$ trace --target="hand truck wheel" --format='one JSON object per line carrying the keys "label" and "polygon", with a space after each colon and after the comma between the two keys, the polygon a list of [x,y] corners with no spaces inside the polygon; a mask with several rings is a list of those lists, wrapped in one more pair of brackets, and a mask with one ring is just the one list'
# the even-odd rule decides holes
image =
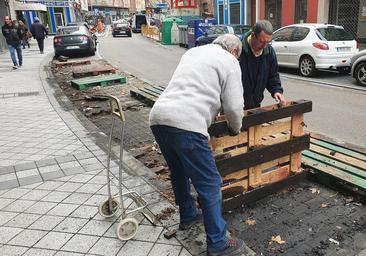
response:
{"label": "hand truck wheel", "polygon": [[133,238],[136,234],[138,229],[138,225],[139,225],[136,219],[132,218],[127,218],[125,219],[124,219],[118,224],[116,232],[117,233],[117,237],[121,240],[129,240]]}
{"label": "hand truck wheel", "polygon": [[112,198],[112,209],[110,209],[109,203],[109,199],[104,202],[103,203],[99,205],[98,210],[99,213],[102,217],[107,218],[113,217],[118,210],[119,202],[114,198]]}

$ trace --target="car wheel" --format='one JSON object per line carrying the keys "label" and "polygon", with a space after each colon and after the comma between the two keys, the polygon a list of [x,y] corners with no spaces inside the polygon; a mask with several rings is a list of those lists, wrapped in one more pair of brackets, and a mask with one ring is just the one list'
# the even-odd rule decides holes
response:
{"label": "car wheel", "polygon": [[305,56],[300,59],[299,67],[300,73],[300,74],[305,77],[310,77],[315,75],[316,71],[315,67],[315,63],[313,59],[309,56]]}
{"label": "car wheel", "polygon": [[366,86],[366,62],[359,64],[356,69],[355,73],[355,77],[357,82],[360,86]]}
{"label": "car wheel", "polygon": [[130,33],[129,32],[128,37],[132,37],[132,34]]}

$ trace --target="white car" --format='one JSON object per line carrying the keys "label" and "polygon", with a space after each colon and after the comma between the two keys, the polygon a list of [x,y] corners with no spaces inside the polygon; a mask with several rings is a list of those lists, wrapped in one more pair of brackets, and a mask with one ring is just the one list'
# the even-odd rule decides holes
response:
{"label": "white car", "polygon": [[348,73],[350,70],[350,58],[359,51],[357,42],[350,33],[344,30],[342,26],[327,24],[315,24],[306,23],[302,24],[294,24],[279,29],[273,33],[273,40],[271,45],[275,50],[278,60],[279,66],[299,68],[301,75],[307,77],[313,76],[317,69],[335,69],[342,73]]}
{"label": "white car", "polygon": [[358,53],[354,55],[351,59],[351,74],[356,80],[358,84],[362,86],[366,86],[366,50],[363,50]]}

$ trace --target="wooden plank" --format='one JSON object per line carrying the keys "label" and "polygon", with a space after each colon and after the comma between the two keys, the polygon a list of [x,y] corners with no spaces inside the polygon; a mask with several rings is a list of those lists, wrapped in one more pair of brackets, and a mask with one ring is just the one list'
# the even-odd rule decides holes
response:
{"label": "wooden plank", "polygon": [[145,93],[153,96],[157,98],[161,95],[159,94],[158,94],[149,90],[146,88],[140,88],[139,90]]}
{"label": "wooden plank", "polygon": [[[279,108],[277,105],[272,105],[272,110],[266,110],[263,108],[254,109],[246,112],[248,114],[243,117],[242,124],[242,131],[247,130],[248,128],[259,124],[266,123],[276,120],[286,118],[297,114],[311,112],[312,110],[312,102],[305,100],[300,100],[298,101],[290,102],[287,106]],[[219,122],[216,122],[209,127],[209,132],[210,136],[216,136],[228,134],[228,130],[227,123],[223,121]]]}
{"label": "wooden plank", "polygon": [[287,178],[290,174],[290,166],[288,165],[284,166],[283,166],[275,170],[265,173],[262,174],[262,185],[273,183]]}
{"label": "wooden plank", "polygon": [[260,138],[261,139],[264,137],[269,136],[274,134],[278,134],[282,132],[289,131],[291,130],[291,120],[287,120],[289,121],[280,122],[276,122],[268,124],[269,123],[263,124],[262,124],[256,133],[256,137]]}
{"label": "wooden plank", "polygon": [[144,87],[144,88],[149,90],[159,95],[163,92],[162,90],[158,89],[157,89],[153,86],[147,86],[149,87]]}
{"label": "wooden plank", "polygon": [[312,151],[328,157],[359,168],[365,170],[366,172],[366,161],[363,161],[349,156],[338,152],[333,151],[311,143],[310,146],[310,150]]}
{"label": "wooden plank", "polygon": [[310,135],[304,135],[299,137],[293,138],[292,140],[273,145],[265,146],[258,148],[256,148],[244,154],[239,155],[231,158],[221,160],[216,162],[217,167],[222,176],[234,172],[238,170],[249,168],[270,161],[283,157],[292,153],[299,152],[305,149],[309,148]]}
{"label": "wooden plank", "polygon": [[274,134],[270,136],[264,137],[262,139],[262,145],[271,145],[287,141],[291,139],[291,135],[288,131],[288,133],[284,133]]}
{"label": "wooden plank", "polygon": [[321,163],[309,157],[305,156],[303,156],[303,164],[316,170],[346,182],[354,185],[360,188],[365,189],[366,189],[366,180],[361,178],[358,176],[348,172],[344,172],[344,171],[337,168],[329,165],[325,163]]}
{"label": "wooden plank", "polygon": [[322,163],[342,170],[347,173],[357,176],[361,178],[366,179],[366,172],[363,170],[344,163],[328,157],[319,154],[306,150],[301,154],[316,161],[320,164]]}
{"label": "wooden plank", "polygon": [[261,170],[260,165],[257,166],[249,168],[249,185],[252,189],[253,188],[260,186],[262,183],[262,168]]}
{"label": "wooden plank", "polygon": [[311,139],[311,143],[322,147],[326,148],[335,152],[339,152],[344,154],[358,159],[364,161],[366,161],[366,154],[361,153],[338,145],[320,140],[312,138]]}
{"label": "wooden plank", "polygon": [[[300,136],[304,134],[304,128],[303,130],[304,124],[304,118],[302,113],[292,116],[291,121],[291,137],[298,136]],[[297,152],[292,154],[291,153],[290,166],[290,171],[293,173],[301,171],[301,152]]]}
{"label": "wooden plank", "polygon": [[209,142],[213,151],[216,152],[224,152],[224,149],[235,146],[236,145],[243,144],[247,144],[247,134],[246,132],[242,132],[235,136],[227,136],[221,137],[215,138],[217,137],[212,137]]}
{"label": "wooden plank", "polygon": [[145,93],[137,89],[131,88],[130,91],[130,95],[143,100],[150,106],[151,106],[156,102],[157,98],[148,94]]}
{"label": "wooden plank", "polygon": [[305,180],[308,172],[304,171],[290,176],[286,179],[251,190],[243,194],[241,194],[233,198],[227,200],[223,200],[223,210],[226,211],[233,210],[237,208],[242,206],[242,205],[257,201],[262,198],[269,195],[279,191],[289,186]]}
{"label": "wooden plank", "polygon": [[58,61],[54,61],[54,62],[57,68],[58,67],[71,66],[82,65],[86,65],[91,64],[91,60],[67,60],[69,61],[62,62]]}
{"label": "wooden plank", "polygon": [[221,189],[222,194],[222,198],[230,198],[236,196],[245,192],[248,191],[248,179],[244,179],[244,180],[239,181],[223,187]]}
{"label": "wooden plank", "polygon": [[152,86],[153,88],[162,92],[167,88],[160,86]]}
{"label": "wooden plank", "polygon": [[266,170],[275,167],[279,167],[289,163],[290,159],[290,156],[288,155],[283,157],[270,161],[264,163],[260,165],[262,170]]}
{"label": "wooden plank", "polygon": [[238,171],[224,176],[222,177],[224,185],[226,183],[232,182],[236,180],[242,179],[246,177],[248,177],[248,169],[245,169]]}
{"label": "wooden plank", "polygon": [[149,92],[157,96],[158,97],[160,96],[162,92],[157,90],[155,90],[151,87],[145,87],[140,89],[146,92]]}

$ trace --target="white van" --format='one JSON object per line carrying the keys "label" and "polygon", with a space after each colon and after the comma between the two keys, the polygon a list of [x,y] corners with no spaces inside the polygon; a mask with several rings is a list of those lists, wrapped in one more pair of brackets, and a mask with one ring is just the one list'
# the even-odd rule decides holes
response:
{"label": "white van", "polygon": [[141,26],[143,25],[147,25],[148,23],[147,18],[145,14],[136,14],[133,16],[132,25],[132,31],[135,33],[137,33],[141,32]]}

